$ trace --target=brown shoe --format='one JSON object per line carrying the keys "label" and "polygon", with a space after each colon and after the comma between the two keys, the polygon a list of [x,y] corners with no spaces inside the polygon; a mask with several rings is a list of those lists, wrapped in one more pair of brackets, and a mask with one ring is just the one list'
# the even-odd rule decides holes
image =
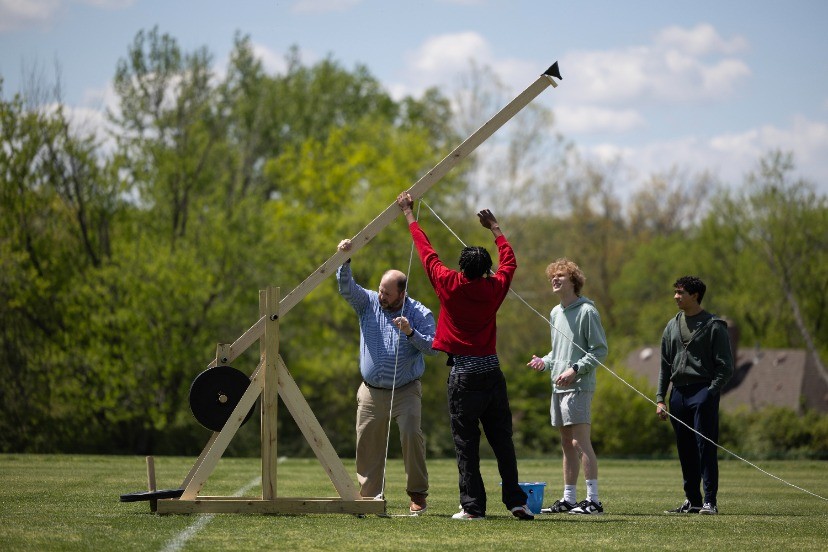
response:
{"label": "brown shoe", "polygon": [[410,496],[411,500],[410,507],[410,512],[416,514],[424,512],[427,508],[426,495],[421,493],[411,493]]}

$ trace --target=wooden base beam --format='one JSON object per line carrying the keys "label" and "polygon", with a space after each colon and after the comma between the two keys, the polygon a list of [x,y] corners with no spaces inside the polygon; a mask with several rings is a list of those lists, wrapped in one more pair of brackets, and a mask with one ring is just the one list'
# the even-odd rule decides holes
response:
{"label": "wooden base beam", "polygon": [[270,500],[265,500],[258,498],[236,497],[221,497],[201,496],[194,500],[170,499],[158,500],[157,510],[159,514],[227,513],[256,514],[310,514],[314,513],[327,514],[333,513],[352,514],[384,514],[386,510],[386,501],[368,498],[353,500],[346,500],[338,498],[278,498]]}

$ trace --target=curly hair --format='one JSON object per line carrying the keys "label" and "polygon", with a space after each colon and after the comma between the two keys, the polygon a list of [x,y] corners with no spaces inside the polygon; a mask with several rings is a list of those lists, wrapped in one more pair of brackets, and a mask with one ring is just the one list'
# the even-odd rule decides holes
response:
{"label": "curly hair", "polygon": [[574,293],[579,296],[585,282],[586,278],[583,272],[577,264],[565,257],[556,260],[548,265],[545,272],[548,279],[551,279],[556,273],[561,272],[567,274],[574,287]]}
{"label": "curly hair", "polygon": [[700,305],[705,294],[706,290],[706,286],[701,279],[695,276],[683,276],[674,283],[674,288],[682,288],[689,294],[698,294],[698,304]]}
{"label": "curly hair", "polygon": [[459,265],[462,272],[468,279],[472,280],[477,279],[488,273],[492,266],[492,260],[486,248],[475,246],[470,247],[466,247],[462,250],[459,261]]}

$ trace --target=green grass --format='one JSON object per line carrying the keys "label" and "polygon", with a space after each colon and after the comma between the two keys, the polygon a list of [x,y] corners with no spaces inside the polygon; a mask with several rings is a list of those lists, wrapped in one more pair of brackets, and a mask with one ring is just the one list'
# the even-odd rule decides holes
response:
{"label": "green grass", "polygon": [[[534,522],[517,522],[500,503],[499,479],[494,461],[484,460],[483,471],[489,494],[488,517],[483,522],[463,522],[449,519],[458,507],[456,464],[450,459],[429,461],[431,485],[428,513],[420,517],[360,518],[350,515],[151,515],[148,502],[120,503],[119,495],[147,488],[144,457],[0,455],[0,550],[161,550],[189,528],[193,533],[180,550],[222,551],[227,550],[532,550],[574,548],[589,550],[828,550],[828,502],[799,491],[738,461],[722,461],[718,516],[668,516],[660,512],[683,501],[679,468],[676,460],[600,460],[601,497],[607,512],[602,516],[538,516]],[[278,494],[285,496],[335,496],[335,491],[315,459],[287,459],[278,465]],[[768,461],[759,464],[767,471],[823,497],[828,497],[828,463],[812,461]],[[223,459],[203,490],[205,495],[231,495],[260,475],[258,459]],[[545,504],[561,495],[560,457],[519,461],[522,481],[546,481]],[[195,458],[156,457],[158,488],[178,488]],[[408,512],[401,461],[389,462],[387,492],[389,514]],[[585,491],[582,480],[579,484],[580,499]],[[345,466],[353,471],[352,461]]]}

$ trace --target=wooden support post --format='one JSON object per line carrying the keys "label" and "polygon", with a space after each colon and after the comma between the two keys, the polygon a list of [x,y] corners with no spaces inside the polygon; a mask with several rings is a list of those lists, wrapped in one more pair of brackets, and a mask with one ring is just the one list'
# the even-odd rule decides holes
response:
{"label": "wooden support post", "polygon": [[268,287],[265,293],[263,308],[263,314],[266,319],[264,338],[261,346],[263,350],[264,384],[261,403],[262,491],[262,499],[269,500],[276,497],[277,445],[277,422],[279,375],[278,369],[279,353],[279,288]]}

